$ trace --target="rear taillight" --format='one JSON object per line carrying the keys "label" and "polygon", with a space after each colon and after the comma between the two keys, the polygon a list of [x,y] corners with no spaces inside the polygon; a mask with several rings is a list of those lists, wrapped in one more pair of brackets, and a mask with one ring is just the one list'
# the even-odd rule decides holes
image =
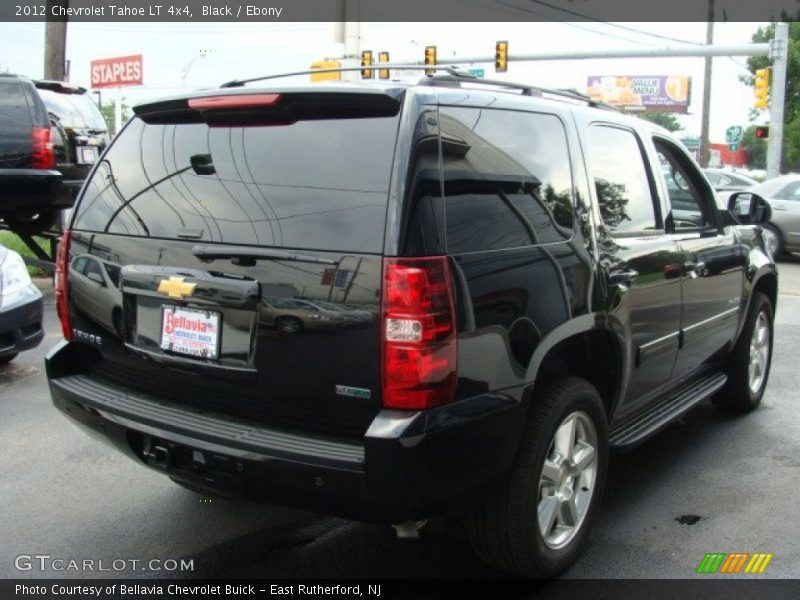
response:
{"label": "rear taillight", "polygon": [[237,95],[224,95],[194,98],[188,100],[188,106],[193,109],[198,110],[212,110],[229,109],[250,108],[268,106],[272,106],[279,102],[281,98],[281,94],[239,94]]}
{"label": "rear taillight", "polygon": [[70,340],[73,338],[71,325],[69,316],[68,295],[68,265],[71,240],[71,230],[67,229],[65,232],[58,246],[56,261],[55,276],[55,301],[57,314],[61,324],[63,335],[66,340]]}
{"label": "rear taillight", "polygon": [[34,127],[32,133],[32,167],[35,169],[53,169],[56,165],[56,158],[55,154],[51,128],[49,127]]}
{"label": "rear taillight", "polygon": [[457,337],[453,294],[447,257],[426,257],[422,258],[385,258],[383,262],[382,313],[382,333],[383,337],[382,360],[383,404],[386,408],[414,410],[429,408],[451,402],[454,396],[457,376]]}

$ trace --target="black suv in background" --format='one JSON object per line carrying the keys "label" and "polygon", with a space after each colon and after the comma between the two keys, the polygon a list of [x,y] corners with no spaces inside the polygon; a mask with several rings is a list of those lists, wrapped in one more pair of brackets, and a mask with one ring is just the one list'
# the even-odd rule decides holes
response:
{"label": "black suv in background", "polygon": [[[584,545],[603,490],[610,448],[632,448],[705,398],[741,412],[758,407],[769,375],[778,278],[758,225],[770,216],[763,199],[734,195],[730,211],[717,210],[713,189],[680,143],[661,128],[601,107],[575,94],[507,84],[486,86],[454,73],[407,83],[241,86],[186,95],[138,106],[85,187],[59,250],[55,299],[65,338],[46,357],[53,403],[74,422],[111,440],[121,451],[191,489],[279,503],[360,519],[410,526],[425,517],[464,512],[476,553],[494,566],[528,576],[552,576],[573,563]],[[297,318],[296,301],[328,307]],[[92,272],[98,265],[118,271],[116,280]]]}
{"label": "black suv in background", "polygon": [[34,233],[56,225],[61,210],[73,206],[78,191],[108,141],[108,131],[102,116],[84,88],[60,82],[28,80],[17,76],[1,75],[0,80],[0,217],[14,230]]}

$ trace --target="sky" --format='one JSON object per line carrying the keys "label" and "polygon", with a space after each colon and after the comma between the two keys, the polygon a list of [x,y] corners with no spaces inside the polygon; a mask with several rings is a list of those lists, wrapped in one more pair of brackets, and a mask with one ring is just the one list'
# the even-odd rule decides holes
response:
{"label": "sky", "polygon": [[[689,75],[692,79],[692,100],[688,114],[678,117],[687,134],[700,134],[704,58],[597,59],[564,61],[510,62],[508,72],[495,75],[492,63],[469,65],[459,62],[459,57],[493,56],[495,41],[509,40],[509,55],[549,51],[679,47],[705,42],[706,23],[515,22],[511,23],[362,23],[360,27],[360,49],[390,52],[392,62],[422,61],[425,45],[437,45],[439,62],[449,61],[466,66],[483,67],[488,77],[548,87],[584,89],[589,75]],[[335,43],[333,23],[69,23],[67,38],[67,58],[70,64],[70,81],[89,87],[91,59],[137,54],[143,54],[144,86],[123,89],[129,105],[182,91],[185,82],[185,89],[212,88],[231,79],[307,69],[312,61],[343,55],[344,45]],[[720,57],[714,59],[710,136],[712,142],[723,142],[726,129],[732,125],[748,126],[753,97],[752,88],[741,83],[738,78],[748,74],[745,57]],[[0,23],[0,69],[36,78],[43,75],[44,23],[5,23]],[[715,23],[714,44],[745,45],[761,23]],[[104,98],[115,97],[115,90],[103,90]]]}

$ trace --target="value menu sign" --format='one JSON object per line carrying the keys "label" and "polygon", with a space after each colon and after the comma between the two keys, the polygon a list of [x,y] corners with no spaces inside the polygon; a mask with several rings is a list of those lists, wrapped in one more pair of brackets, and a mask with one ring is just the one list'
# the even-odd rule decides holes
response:
{"label": "value menu sign", "polygon": [[119,57],[91,60],[91,88],[101,88],[139,85],[143,85],[143,64],[142,55],[132,55]]}
{"label": "value menu sign", "polygon": [[595,100],[630,110],[687,113],[690,102],[691,77],[683,75],[658,75],[654,76],[589,76],[587,83],[587,94]]}

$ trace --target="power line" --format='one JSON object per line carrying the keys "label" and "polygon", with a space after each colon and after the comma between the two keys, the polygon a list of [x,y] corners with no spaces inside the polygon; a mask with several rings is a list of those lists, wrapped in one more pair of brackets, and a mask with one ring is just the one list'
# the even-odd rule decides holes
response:
{"label": "power line", "polygon": [[544,14],[530,9],[505,2],[502,0],[493,0],[498,4],[512,8],[525,13],[537,16],[549,22],[578,29],[584,31],[597,35],[626,42],[644,46],[653,46],[650,44],[625,38],[609,33],[595,30],[575,23],[557,20]]}
{"label": "power line", "polygon": [[696,45],[704,45],[701,43],[644,31],[631,27],[621,25],[614,23],[602,21],[601,19],[594,18],[579,12],[568,9],[551,4],[542,0],[530,0],[531,2],[563,13],[590,21],[596,22],[623,30],[638,34],[680,43]]}

